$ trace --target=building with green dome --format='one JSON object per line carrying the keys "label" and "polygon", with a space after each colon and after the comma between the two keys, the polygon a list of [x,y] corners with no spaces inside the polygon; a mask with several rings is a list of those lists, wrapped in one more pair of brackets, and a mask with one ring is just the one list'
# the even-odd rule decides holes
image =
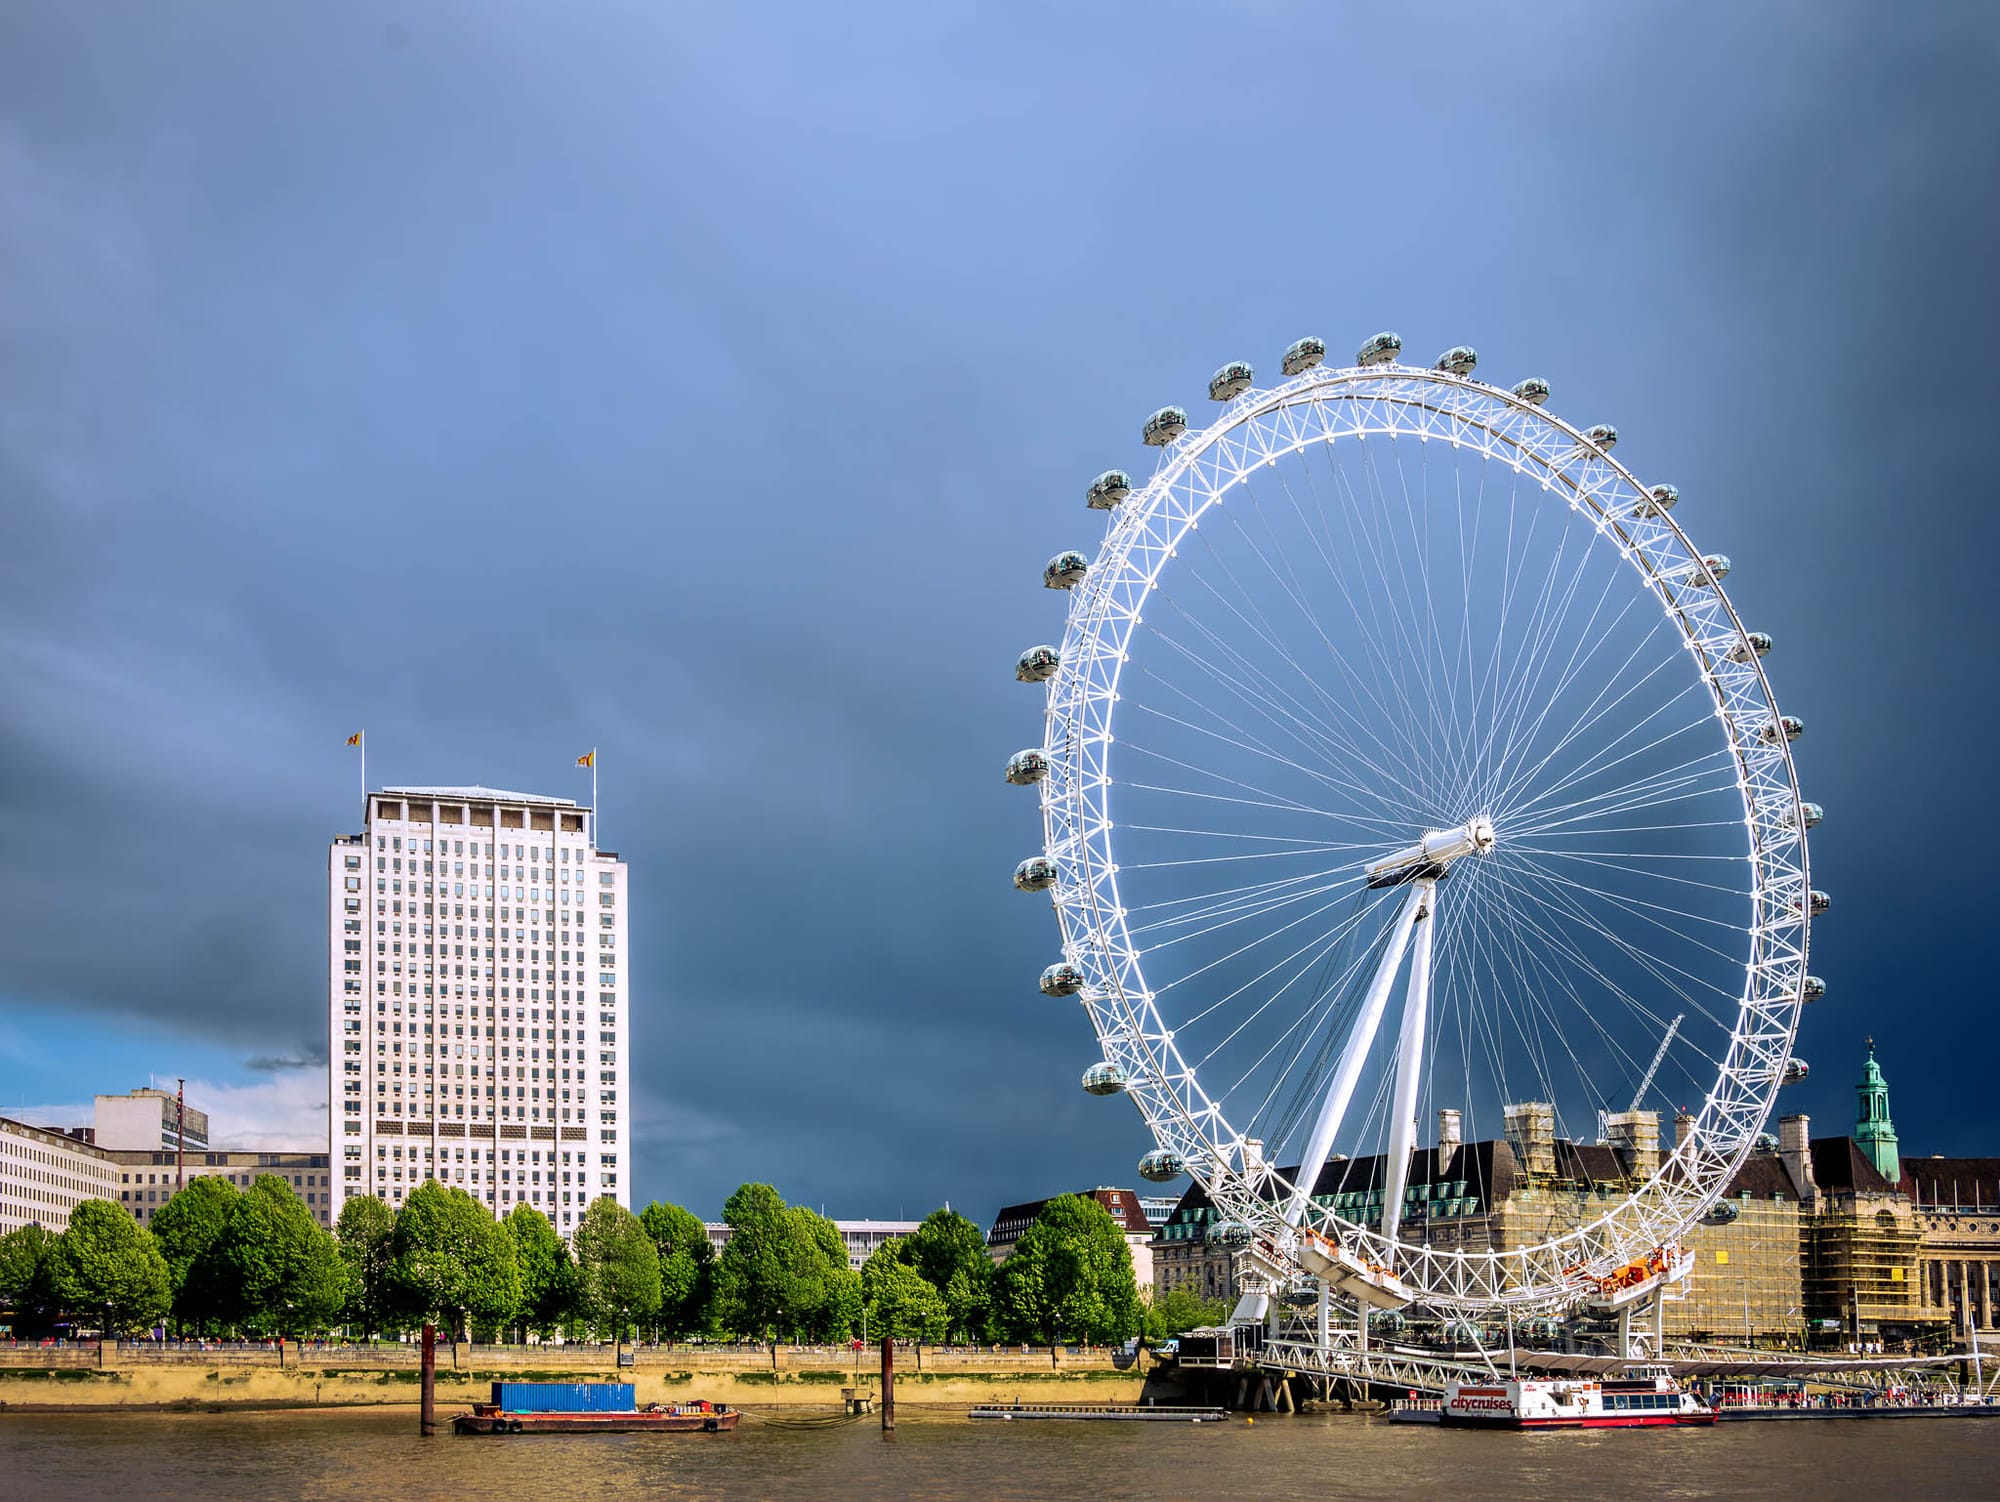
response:
{"label": "building with green dome", "polygon": [[1855,1139],[1883,1178],[1892,1185],[1902,1178],[1897,1136],[1890,1114],[1887,1082],[1876,1059],[1873,1040],[1871,1036],[1867,1041],[1867,1058],[1857,1088],[1858,1100]]}

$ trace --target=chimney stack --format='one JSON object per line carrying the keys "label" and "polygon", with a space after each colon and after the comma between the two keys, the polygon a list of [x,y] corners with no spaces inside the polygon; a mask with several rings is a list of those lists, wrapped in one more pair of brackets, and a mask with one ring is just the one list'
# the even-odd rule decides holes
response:
{"label": "chimney stack", "polygon": [[1803,1204],[1812,1204],[1817,1198],[1817,1187],[1810,1153],[1809,1116],[1800,1113],[1780,1118],[1780,1155],[1795,1193]]}
{"label": "chimney stack", "polygon": [[1438,1131],[1437,1144],[1441,1161],[1449,1157],[1462,1143],[1462,1113],[1459,1109],[1443,1108],[1438,1110]]}

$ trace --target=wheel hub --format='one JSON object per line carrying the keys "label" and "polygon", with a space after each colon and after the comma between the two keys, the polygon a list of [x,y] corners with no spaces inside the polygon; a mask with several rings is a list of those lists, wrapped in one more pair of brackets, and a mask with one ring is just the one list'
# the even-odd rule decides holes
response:
{"label": "wheel hub", "polygon": [[1482,856],[1490,854],[1496,842],[1496,833],[1491,817],[1482,813],[1459,826],[1426,833],[1418,843],[1378,860],[1367,867],[1368,885],[1373,888],[1385,888],[1416,881],[1445,879],[1452,862],[1467,854]]}

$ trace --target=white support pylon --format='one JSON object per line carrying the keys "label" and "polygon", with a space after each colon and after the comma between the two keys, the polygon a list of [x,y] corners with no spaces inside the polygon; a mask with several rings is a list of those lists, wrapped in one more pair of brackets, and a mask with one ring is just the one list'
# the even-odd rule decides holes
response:
{"label": "white support pylon", "polygon": [[1415,1113],[1426,1037],[1433,936],[1435,930],[1438,895],[1435,882],[1418,882],[1422,904],[1413,921],[1414,942],[1406,1001],[1401,1023],[1385,1171],[1382,1236],[1393,1247],[1400,1228],[1401,1210],[1415,1134]]}
{"label": "white support pylon", "polygon": [[1388,934],[1387,946],[1339,1060],[1301,1160],[1293,1197],[1287,1209],[1288,1224],[1299,1226],[1317,1179],[1326,1162],[1378,1030],[1386,1002],[1419,915],[1425,907],[1430,883],[1414,883]]}

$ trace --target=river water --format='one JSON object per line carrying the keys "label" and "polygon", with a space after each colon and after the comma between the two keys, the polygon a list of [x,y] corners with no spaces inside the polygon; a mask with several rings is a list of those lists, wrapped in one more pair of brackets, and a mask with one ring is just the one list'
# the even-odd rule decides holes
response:
{"label": "river water", "polygon": [[982,1422],[904,1409],[894,1435],[883,1435],[872,1418],[829,1429],[782,1428],[750,1416],[734,1435],[419,1438],[414,1410],[219,1414],[0,1414],[0,1496],[8,1502],[100,1498],[394,1502],[560,1502],[564,1499],[971,1498],[1203,1499],[1273,1498],[1288,1502],[1448,1499],[1453,1502],[1735,1498],[1887,1499],[2000,1497],[2000,1419],[1932,1419],[1724,1425],[1710,1429],[1498,1434],[1395,1425],[1358,1415],[1270,1416],[1205,1425]]}

